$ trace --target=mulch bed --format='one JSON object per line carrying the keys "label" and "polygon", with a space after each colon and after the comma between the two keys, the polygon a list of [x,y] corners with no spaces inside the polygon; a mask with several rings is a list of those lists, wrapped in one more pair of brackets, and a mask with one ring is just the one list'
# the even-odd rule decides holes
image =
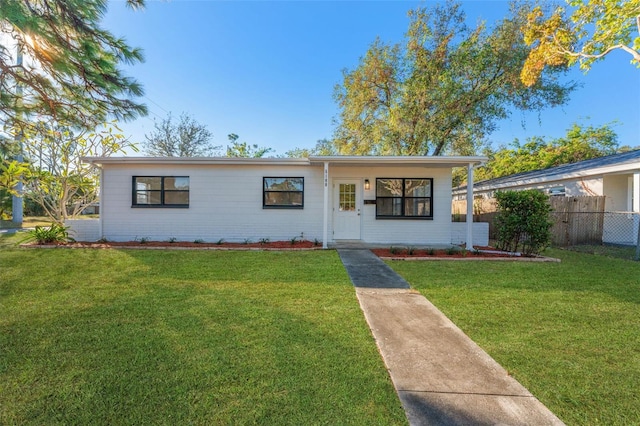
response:
{"label": "mulch bed", "polygon": [[371,251],[379,257],[386,260],[490,260],[506,260],[529,261],[543,261],[560,262],[556,259],[540,256],[527,256],[505,252],[500,252],[491,247],[476,247],[476,250],[471,251],[460,249],[453,250],[439,249],[409,249],[405,247],[385,248],[371,249]]}
{"label": "mulch bed", "polygon": [[49,247],[72,248],[129,248],[152,249],[209,249],[232,250],[304,250],[321,249],[323,245],[305,240],[297,240],[293,243],[290,241],[277,241],[261,243],[257,242],[239,243],[233,243],[225,242],[219,243],[201,242],[201,243],[181,241],[172,242],[164,241],[154,241],[100,242],[79,242],[59,243],[43,244],[31,243],[22,245],[25,247]]}

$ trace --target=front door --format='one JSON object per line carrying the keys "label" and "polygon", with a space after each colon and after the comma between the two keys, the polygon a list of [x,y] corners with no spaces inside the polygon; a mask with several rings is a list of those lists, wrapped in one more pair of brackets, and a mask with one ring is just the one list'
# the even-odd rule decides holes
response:
{"label": "front door", "polygon": [[355,180],[340,180],[334,182],[334,204],[333,227],[333,236],[335,240],[359,240],[361,237],[360,230],[361,226],[359,181]]}

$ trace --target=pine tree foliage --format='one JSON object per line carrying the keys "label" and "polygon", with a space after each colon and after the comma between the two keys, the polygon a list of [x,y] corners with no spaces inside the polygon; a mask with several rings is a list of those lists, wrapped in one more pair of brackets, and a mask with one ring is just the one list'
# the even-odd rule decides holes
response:
{"label": "pine tree foliage", "polygon": [[[122,39],[101,28],[100,22],[107,8],[107,0],[0,0],[0,118],[8,125],[24,125],[27,114],[43,119],[51,119],[79,127],[92,128],[106,121],[107,117],[123,120],[130,120],[147,113],[146,106],[135,100],[144,93],[141,85],[133,79],[124,75],[119,66],[126,64],[133,64],[144,60],[141,50],[131,47]],[[132,8],[144,7],[144,0],[126,0]],[[23,64],[16,63],[18,50],[24,58]]]}

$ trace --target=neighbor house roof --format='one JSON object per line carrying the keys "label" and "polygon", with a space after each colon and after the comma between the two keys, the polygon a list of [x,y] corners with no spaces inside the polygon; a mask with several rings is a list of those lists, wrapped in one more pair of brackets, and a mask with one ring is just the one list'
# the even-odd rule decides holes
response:
{"label": "neighbor house roof", "polygon": [[[474,192],[516,187],[541,183],[545,183],[562,180],[609,174],[628,172],[634,170],[640,170],[640,149],[606,156],[550,168],[520,173],[474,183]],[[466,185],[454,188],[454,194],[466,192]]]}
{"label": "neighbor house roof", "polygon": [[394,165],[399,166],[418,165],[448,167],[457,167],[480,164],[488,160],[488,157],[478,156],[316,156],[307,158],[241,158],[219,157],[83,157],[82,161],[95,165],[106,164],[172,164],[199,165],[203,164],[212,165],[320,165],[326,163],[353,166],[369,166]]}

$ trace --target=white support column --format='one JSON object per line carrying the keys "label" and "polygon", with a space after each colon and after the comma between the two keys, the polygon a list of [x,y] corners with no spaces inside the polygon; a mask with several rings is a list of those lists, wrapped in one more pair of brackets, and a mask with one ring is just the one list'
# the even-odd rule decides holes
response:
{"label": "white support column", "polygon": [[473,194],[473,164],[469,162],[467,172],[467,196],[466,229],[466,250],[473,250],[473,203],[474,199]]}
{"label": "white support column", "polygon": [[632,198],[633,202],[632,209],[633,212],[640,212],[640,172],[635,172],[633,175],[632,195],[633,194]]}
{"label": "white support column", "polygon": [[103,219],[104,205],[103,201],[104,191],[104,170],[103,166],[100,166],[99,181],[99,218],[98,216],[99,222],[99,238],[102,239],[104,238],[104,223]]}
{"label": "white support column", "polygon": [[324,186],[323,217],[323,249],[327,249],[328,247],[327,243],[328,239],[328,213],[329,189],[328,185],[329,181],[329,163],[325,161],[324,164],[324,169],[323,176],[324,182]]}

